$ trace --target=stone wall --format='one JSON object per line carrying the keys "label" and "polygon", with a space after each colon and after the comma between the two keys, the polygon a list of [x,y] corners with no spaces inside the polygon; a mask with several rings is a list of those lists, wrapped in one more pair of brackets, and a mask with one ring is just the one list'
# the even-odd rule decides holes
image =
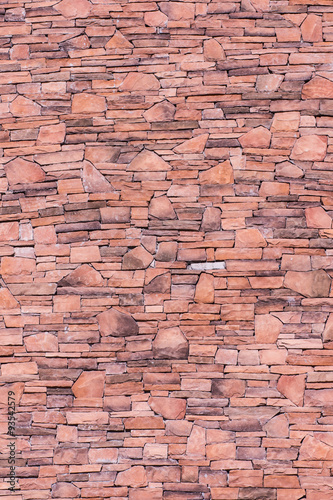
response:
{"label": "stone wall", "polygon": [[[1,475],[8,484],[8,440],[16,442],[16,494],[3,482],[0,497],[5,500],[69,499],[112,500],[333,500],[333,426],[333,291],[332,195],[333,145],[333,0],[264,0],[182,1],[52,0],[21,2],[0,5],[0,200],[0,335]],[[16,393],[16,437],[7,436],[7,391]]]}

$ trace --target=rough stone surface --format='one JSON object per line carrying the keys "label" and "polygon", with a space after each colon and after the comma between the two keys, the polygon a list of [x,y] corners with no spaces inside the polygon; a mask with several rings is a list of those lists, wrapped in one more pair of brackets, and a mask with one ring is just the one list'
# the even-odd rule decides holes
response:
{"label": "rough stone surface", "polygon": [[[331,0],[259,0],[123,2],[116,0],[66,0],[26,2],[0,2],[0,357],[1,451],[4,500],[70,499],[193,500],[332,500],[333,302],[333,197],[332,193],[333,151],[333,16]],[[15,440],[18,491],[8,491],[8,441]],[[15,436],[8,436],[8,395],[15,401]]]}
{"label": "rough stone surface", "polygon": [[184,335],[181,330],[177,327],[173,327],[160,330],[157,334],[154,340],[153,345],[153,350],[154,356],[158,359],[183,359],[187,358],[188,354],[188,343]]}
{"label": "rough stone surface", "polygon": [[113,308],[112,308],[98,315],[97,314],[97,319],[99,327],[100,332],[102,336],[110,336],[108,335],[119,337],[123,336],[138,335],[138,325],[132,316],[124,313]]}

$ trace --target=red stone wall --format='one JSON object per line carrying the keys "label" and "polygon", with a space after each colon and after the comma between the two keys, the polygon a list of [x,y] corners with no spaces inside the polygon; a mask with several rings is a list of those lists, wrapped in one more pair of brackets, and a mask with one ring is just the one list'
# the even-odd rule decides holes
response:
{"label": "red stone wall", "polygon": [[[333,0],[275,0],[171,1],[49,0],[23,3],[19,1],[0,5],[0,166],[0,254],[1,258],[0,321],[1,488],[0,498],[20,500],[58,499],[123,500],[333,500],[333,426],[333,293],[330,288],[333,269],[332,189],[333,151]],[[8,440],[16,442],[17,493],[9,491]],[[7,391],[16,393],[16,437],[7,435]]]}

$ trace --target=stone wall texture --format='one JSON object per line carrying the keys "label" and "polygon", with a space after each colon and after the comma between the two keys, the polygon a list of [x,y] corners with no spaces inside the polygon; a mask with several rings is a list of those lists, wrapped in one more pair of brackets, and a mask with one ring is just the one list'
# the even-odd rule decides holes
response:
{"label": "stone wall texture", "polygon": [[[215,1],[45,0],[28,2],[0,0],[0,363],[0,467],[2,500],[84,499],[89,500],[333,500],[333,294],[331,287],[333,272],[333,0],[227,0]],[[16,492],[8,491],[8,440],[16,445]],[[16,393],[16,437],[7,434],[7,391]]]}

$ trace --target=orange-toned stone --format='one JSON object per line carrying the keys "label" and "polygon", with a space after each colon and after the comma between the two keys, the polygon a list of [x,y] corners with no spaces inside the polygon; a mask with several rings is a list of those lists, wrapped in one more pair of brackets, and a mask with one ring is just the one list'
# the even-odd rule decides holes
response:
{"label": "orange-toned stone", "polygon": [[70,263],[86,263],[97,262],[101,261],[101,257],[100,252],[98,246],[87,246],[83,247],[72,247],[70,254]]}
{"label": "orange-toned stone", "polygon": [[155,218],[162,219],[176,219],[176,214],[173,208],[172,204],[167,196],[160,196],[158,197],[154,197],[151,201],[149,207],[149,215]]}
{"label": "orange-toned stone", "polygon": [[295,160],[308,161],[323,161],[326,155],[327,145],[327,136],[307,135],[299,138],[296,142],[294,146],[291,154],[291,158]]}
{"label": "orange-toned stone", "polygon": [[209,185],[218,184],[232,184],[234,181],[234,177],[233,168],[228,160],[224,162],[219,164],[218,165],[207,170],[199,173],[199,180],[200,184],[211,184]]}
{"label": "orange-toned stone", "polygon": [[237,365],[238,351],[234,349],[227,349],[219,348],[217,352],[215,358],[215,362],[220,364],[231,365]]}
{"label": "orange-toned stone", "polygon": [[284,281],[284,286],[291,289],[307,297],[328,297],[329,295],[331,284],[331,279],[324,270],[318,270],[316,271],[303,272],[291,271],[287,271]]}
{"label": "orange-toned stone", "polygon": [[16,300],[12,294],[8,289],[4,287],[0,289],[0,309],[15,309],[20,306],[19,305],[18,301]]}
{"label": "orange-toned stone", "polygon": [[130,207],[124,206],[119,206],[117,207],[103,207],[100,209],[101,215],[101,220],[103,224],[107,224],[114,223],[119,224],[123,223],[130,222],[130,218],[131,212]]}
{"label": "orange-toned stone", "polygon": [[204,43],[204,49],[203,51],[205,60],[208,61],[218,61],[226,59],[225,53],[223,49],[223,48],[218,41],[212,38],[211,39],[205,40]]}
{"label": "orange-toned stone", "polygon": [[[327,405],[327,401],[331,401],[331,399],[333,395],[333,390],[331,389],[323,389],[317,390],[319,389],[315,390],[306,390],[305,393],[304,402],[305,406],[309,406],[312,407],[314,406],[319,407],[317,406],[322,407]],[[331,436],[330,436],[328,442],[333,444]]]}
{"label": "orange-toned stone", "polygon": [[104,175],[100,173],[98,169],[88,161],[84,161],[83,164],[82,177],[82,181],[85,192],[91,193],[98,192],[110,192],[114,190],[111,185],[104,176]]}
{"label": "orange-toned stone", "polygon": [[29,375],[38,375],[38,367],[36,362],[13,362],[11,363],[2,363],[1,370],[3,377],[17,376],[19,374],[20,376]]}
{"label": "orange-toned stone", "polygon": [[30,161],[27,161],[21,158],[17,158],[7,163],[4,167],[9,184],[26,184],[38,182],[43,182],[45,179],[45,173],[43,169],[37,164]]}
{"label": "orange-toned stone", "polygon": [[323,334],[323,341],[325,342],[333,340],[333,313],[330,313],[330,314],[327,320],[325,328]]}
{"label": "orange-toned stone", "polygon": [[203,152],[205,148],[206,143],[209,136],[209,134],[203,134],[188,140],[184,142],[178,146],[174,148],[174,151],[178,154],[198,154]]}
{"label": "orange-toned stone", "polygon": [[76,398],[102,398],[104,391],[105,376],[105,372],[101,371],[86,371],[81,374],[72,387],[72,392]]}
{"label": "orange-toned stone", "polygon": [[153,256],[146,250],[141,246],[133,249],[126,253],[123,258],[122,269],[126,270],[145,269],[150,265],[153,260]]}
{"label": "orange-toned stone", "polygon": [[159,245],[157,253],[155,258],[157,261],[172,262],[176,260],[177,250],[177,242],[171,242],[173,241],[169,242],[161,242]]}
{"label": "orange-toned stone", "polygon": [[308,255],[294,255],[284,254],[282,257],[281,266],[281,270],[304,271],[310,271],[311,269],[311,265],[310,256]]}
{"label": "orange-toned stone", "polygon": [[16,222],[8,222],[0,223],[0,241],[14,241],[19,239],[19,223],[15,221]]}
{"label": "orange-toned stone", "polygon": [[72,113],[98,113],[106,111],[106,101],[105,97],[96,95],[94,94],[83,93],[79,94],[75,94],[73,98],[72,105]]}
{"label": "orange-toned stone", "polygon": [[333,99],[333,82],[327,79],[320,76],[316,76],[308,82],[303,85],[302,92],[302,98],[305,99]]}
{"label": "orange-toned stone", "polygon": [[19,257],[5,257],[7,256],[1,258],[1,264],[0,271],[2,275],[18,275],[22,274],[24,275],[33,273],[36,269],[36,264],[34,259]]}
{"label": "orange-toned stone", "polygon": [[235,247],[242,248],[261,248],[267,246],[267,242],[258,229],[254,228],[247,229],[241,229],[236,231]]}
{"label": "orange-toned stone", "polygon": [[194,3],[172,2],[160,2],[159,5],[161,11],[167,16],[169,20],[175,21],[191,19],[194,19],[195,7]]}
{"label": "orange-toned stone", "polygon": [[302,169],[291,163],[286,161],[286,162],[281,163],[276,166],[276,174],[277,176],[293,178],[300,178],[304,176],[304,172]]}
{"label": "orange-toned stone", "polygon": [[221,211],[219,208],[215,207],[207,207],[204,212],[201,226],[201,230],[204,231],[210,232],[211,231],[219,231],[221,226]]}
{"label": "orange-toned stone", "polygon": [[56,295],[53,297],[54,309],[53,307],[54,312],[72,312],[80,310],[80,296],[78,295]]}
{"label": "orange-toned stone", "polygon": [[41,114],[41,106],[32,100],[20,95],[11,102],[10,107],[10,112],[16,117],[27,117],[36,116]]}
{"label": "orange-toned stone", "polygon": [[162,415],[162,417],[166,419],[171,420],[183,419],[185,415],[186,409],[186,401],[185,399],[166,397],[149,397],[148,403],[153,411],[158,414]]}
{"label": "orange-toned stone", "polygon": [[127,40],[127,39],[121,32],[117,30],[113,36],[107,43],[104,48],[111,49],[129,49],[133,48],[133,44]]}
{"label": "orange-toned stone", "polygon": [[31,351],[36,352],[40,351],[45,352],[51,352],[58,351],[58,341],[56,336],[47,332],[44,332],[24,337],[24,343],[26,348],[28,352]]}
{"label": "orange-toned stone", "polygon": [[333,447],[321,441],[310,435],[306,435],[300,447],[299,460],[303,461],[310,460],[308,461],[319,460],[333,460]]}
{"label": "orange-toned stone", "polygon": [[283,395],[296,405],[301,407],[303,404],[305,385],[305,375],[291,375],[293,376],[285,375],[281,375],[278,382],[277,386],[277,390]]}
{"label": "orange-toned stone", "polygon": [[271,132],[265,127],[259,126],[242,135],[239,139],[240,145],[241,143],[242,148],[267,148],[270,146],[271,136]]}
{"label": "orange-toned stone", "polygon": [[34,239],[36,243],[41,244],[56,244],[57,242],[57,237],[54,226],[42,226],[34,228]]}
{"label": "orange-toned stone", "polygon": [[269,0],[250,0],[251,3],[255,10],[261,12],[266,12],[269,10],[269,6],[270,2]]}
{"label": "orange-toned stone", "polygon": [[289,435],[289,423],[287,417],[282,414],[278,415],[270,420],[263,426],[263,430],[267,433],[267,437],[276,438],[287,438]]}
{"label": "orange-toned stone", "polygon": [[127,91],[144,91],[159,90],[160,86],[159,80],[152,74],[147,74],[139,72],[133,72],[129,73],[121,84],[118,90]]}
{"label": "orange-toned stone", "polygon": [[269,314],[265,314],[261,315],[255,315],[255,332],[256,342],[262,344],[275,343],[279,335],[283,325],[281,321],[275,317]]}
{"label": "orange-toned stone", "polygon": [[63,0],[55,5],[56,10],[61,13],[64,17],[74,19],[80,19],[88,17],[92,8],[91,3],[87,0],[75,0],[75,3],[71,0]]}
{"label": "orange-toned stone", "polygon": [[321,42],[323,38],[322,35],[322,17],[311,13],[307,15],[306,19],[302,22],[301,28],[302,38],[304,42]]}
{"label": "orange-toned stone", "polygon": [[171,169],[170,165],[166,162],[158,155],[152,151],[147,150],[143,150],[132,160],[127,169],[127,170],[132,171],[166,171]]}
{"label": "orange-toned stone", "polygon": [[145,468],[142,466],[134,466],[124,471],[118,472],[115,482],[116,487],[117,486],[141,487],[147,486],[147,480]]}
{"label": "orange-toned stone", "polygon": [[73,484],[68,482],[62,482],[60,481],[53,484],[52,487],[51,494],[52,492],[52,498],[78,498],[80,495],[80,489]]}
{"label": "orange-toned stone", "polygon": [[265,74],[263,75],[258,75],[257,78],[256,84],[256,88],[258,92],[274,92],[278,89],[282,82],[285,76],[281,75],[271,74]]}
{"label": "orange-toned stone", "polygon": [[90,448],[88,455],[89,459],[89,462],[93,464],[107,464],[116,463],[117,461],[118,456],[118,452],[117,448],[112,447],[108,448]]}
{"label": "orange-toned stone", "polygon": [[168,100],[165,100],[156,104],[143,113],[144,118],[149,122],[158,122],[173,121],[176,109],[174,105]]}
{"label": "orange-toned stone", "polygon": [[58,425],[57,428],[57,439],[61,442],[77,442],[77,438],[78,432],[77,428],[73,426],[63,425]]}
{"label": "orange-toned stone", "polygon": [[156,27],[163,27],[167,25],[168,20],[167,16],[160,11],[153,11],[149,12],[149,11],[144,13],[144,21],[147,26]]}
{"label": "orange-toned stone", "polygon": [[199,303],[214,303],[214,297],[215,293],[214,286],[214,277],[210,274],[205,273],[201,273],[199,280],[196,286],[195,295],[194,300]]}
{"label": "orange-toned stone", "polygon": [[179,327],[168,328],[159,330],[153,342],[153,354],[156,359],[186,359],[188,355],[188,343],[184,335]]}
{"label": "orange-toned stone", "polygon": [[325,210],[321,207],[310,207],[305,209],[306,220],[308,228],[332,228],[332,219]]}
{"label": "orange-toned stone", "polygon": [[122,148],[109,146],[102,145],[104,146],[86,146],[85,151],[85,159],[94,164],[101,163],[111,163],[116,162],[119,156],[120,150]]}
{"label": "orange-toned stone", "polygon": [[113,308],[111,308],[96,316],[99,326],[100,332],[102,336],[109,336],[109,335],[117,337],[137,335],[139,331],[138,325],[132,316],[124,313]]}
{"label": "orange-toned stone", "polygon": [[284,196],[289,194],[289,183],[269,182],[264,181],[261,185],[259,192],[259,196]]}
{"label": "orange-toned stone", "polygon": [[245,393],[245,389],[246,385],[244,380],[234,379],[226,378],[228,379],[212,379],[212,397],[220,397],[224,398],[237,397],[242,397]]}
{"label": "orange-toned stone", "polygon": [[291,112],[275,113],[273,121],[271,127],[271,132],[288,131],[297,131],[299,127],[300,119],[300,112],[295,111]]}
{"label": "orange-toned stone", "polygon": [[13,46],[10,50],[10,56],[11,60],[25,60],[29,59],[30,56],[29,45],[25,44],[18,44]]}
{"label": "orange-toned stone", "polygon": [[204,458],[206,453],[206,432],[204,428],[197,425],[194,425],[192,429],[191,433],[187,441],[186,454],[189,458]]}
{"label": "orange-toned stone", "polygon": [[83,264],[83,265],[79,267],[71,272],[61,280],[59,281],[58,286],[67,286],[71,287],[80,286],[90,286],[94,287],[103,285],[104,281],[102,277],[99,272],[94,269],[94,268],[87,264]]}
{"label": "orange-toned stone", "polygon": [[37,144],[52,144],[63,143],[65,138],[66,132],[66,127],[65,123],[61,123],[54,125],[42,126],[40,129],[37,140]]}

